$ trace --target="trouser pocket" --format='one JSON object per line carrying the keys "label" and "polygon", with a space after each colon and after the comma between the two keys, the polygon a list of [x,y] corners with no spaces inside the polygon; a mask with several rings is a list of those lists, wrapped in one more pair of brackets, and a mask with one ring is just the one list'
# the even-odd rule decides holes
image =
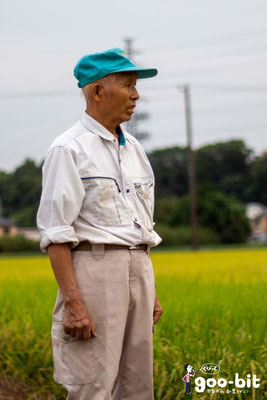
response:
{"label": "trouser pocket", "polygon": [[94,341],[98,338],[90,338],[86,340],[79,340],[64,333],[63,324],[52,323],[52,330],[53,359],[54,363],[54,380],[59,383],[66,384],[81,384],[92,383],[96,381],[95,349],[95,345]]}

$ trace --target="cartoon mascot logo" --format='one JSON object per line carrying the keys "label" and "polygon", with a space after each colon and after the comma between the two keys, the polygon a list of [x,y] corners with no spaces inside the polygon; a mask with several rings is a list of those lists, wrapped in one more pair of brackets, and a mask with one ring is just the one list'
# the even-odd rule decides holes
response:
{"label": "cartoon mascot logo", "polygon": [[186,384],[186,394],[191,394],[191,388],[190,377],[194,377],[197,371],[198,370],[194,370],[192,365],[188,364],[186,364],[185,367],[184,367],[187,372],[182,379]]}

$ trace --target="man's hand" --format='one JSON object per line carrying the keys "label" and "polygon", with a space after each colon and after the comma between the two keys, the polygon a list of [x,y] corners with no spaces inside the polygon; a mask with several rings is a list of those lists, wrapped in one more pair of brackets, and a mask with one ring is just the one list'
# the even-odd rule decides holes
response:
{"label": "man's hand", "polygon": [[156,324],[161,316],[163,312],[163,310],[158,299],[157,294],[155,296],[155,300],[153,316],[153,323]]}
{"label": "man's hand", "polygon": [[76,281],[72,263],[72,257],[70,247],[68,243],[59,243],[61,244],[52,243],[47,248],[48,253],[53,270],[64,300],[64,306],[65,314],[63,326],[64,332],[78,339],[88,339],[91,337],[96,337],[95,325],[92,319],[89,315],[82,301]]}
{"label": "man's hand", "polygon": [[75,337],[80,340],[87,339],[91,337],[97,337],[94,323],[83,304],[79,302],[75,303],[65,304],[65,315],[63,327],[66,334],[70,334],[73,337]]}

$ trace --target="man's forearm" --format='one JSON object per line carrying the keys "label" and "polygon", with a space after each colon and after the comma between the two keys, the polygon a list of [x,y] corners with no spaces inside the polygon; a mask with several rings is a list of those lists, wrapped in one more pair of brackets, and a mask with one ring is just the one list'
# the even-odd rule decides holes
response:
{"label": "man's forearm", "polygon": [[68,243],[63,243],[61,244],[50,244],[47,249],[54,274],[62,294],[65,308],[65,313],[63,327],[66,334],[69,334],[73,337],[77,337],[77,339],[87,339],[97,336],[94,322],[82,301],[78,288],[73,268],[71,251]]}
{"label": "man's forearm", "polygon": [[60,244],[53,243],[48,246],[47,250],[54,274],[63,297],[65,305],[75,303],[80,303],[81,299],[73,269],[71,251],[68,243],[64,243]]}

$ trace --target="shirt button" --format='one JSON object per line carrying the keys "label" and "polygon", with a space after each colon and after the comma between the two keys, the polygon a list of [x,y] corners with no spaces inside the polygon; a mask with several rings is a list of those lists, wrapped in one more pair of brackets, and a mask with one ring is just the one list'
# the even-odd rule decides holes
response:
{"label": "shirt button", "polygon": [[136,221],[137,221],[137,218],[133,219]]}
{"label": "shirt button", "polygon": [[129,193],[130,191],[131,190],[127,189],[126,192]]}

